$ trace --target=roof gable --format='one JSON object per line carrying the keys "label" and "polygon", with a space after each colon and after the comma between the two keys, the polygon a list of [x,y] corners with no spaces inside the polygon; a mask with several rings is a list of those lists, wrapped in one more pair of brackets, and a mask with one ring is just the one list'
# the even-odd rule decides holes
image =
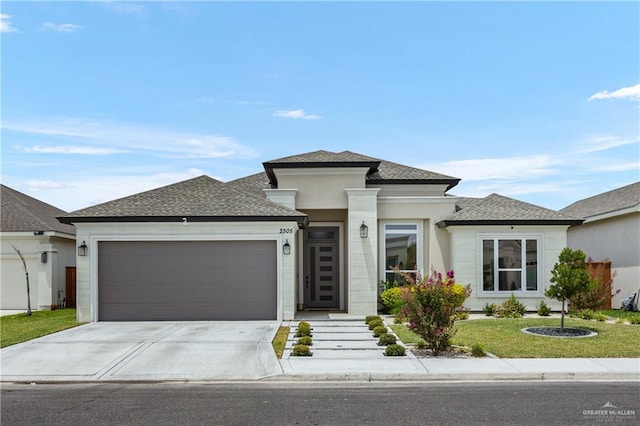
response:
{"label": "roof gable", "polygon": [[65,211],[15,190],[4,185],[0,185],[1,189],[0,193],[2,214],[1,215],[0,231],[6,232],[55,231],[75,235],[75,228],[70,225],[62,224],[55,218],[65,213]]}
{"label": "roof gable", "polygon": [[463,199],[456,206],[460,209],[448,218],[439,222],[439,226],[464,225],[576,225],[582,223],[582,219],[577,219],[565,214],[497,194],[492,194],[483,199]]}
{"label": "roof gable", "polygon": [[640,181],[632,184],[578,201],[560,210],[560,212],[570,215],[582,218],[586,218],[603,214],[611,213],[640,205]]}
{"label": "roof gable", "polygon": [[59,218],[63,223],[117,221],[154,221],[181,221],[184,217],[191,221],[207,221],[290,220],[295,220],[302,224],[306,223],[306,215],[249,193],[231,187],[208,176],[201,176],[192,179],[148,191],[72,212]]}

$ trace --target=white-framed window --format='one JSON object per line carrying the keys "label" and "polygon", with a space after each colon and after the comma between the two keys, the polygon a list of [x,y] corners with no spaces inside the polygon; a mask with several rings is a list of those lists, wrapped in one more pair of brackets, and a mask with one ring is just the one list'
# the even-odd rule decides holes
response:
{"label": "white-framed window", "polygon": [[480,292],[486,294],[517,293],[539,294],[541,289],[540,278],[541,255],[541,236],[520,236],[506,235],[504,236],[480,236],[480,243],[481,269],[479,273],[481,286]]}
{"label": "white-framed window", "polygon": [[381,259],[381,263],[383,265],[383,276],[382,280],[386,282],[392,282],[396,281],[400,284],[404,283],[400,273],[393,269],[397,268],[402,273],[406,273],[414,275],[416,270],[420,270],[421,266],[422,246],[421,227],[419,223],[402,222],[394,223],[390,222],[382,224]]}

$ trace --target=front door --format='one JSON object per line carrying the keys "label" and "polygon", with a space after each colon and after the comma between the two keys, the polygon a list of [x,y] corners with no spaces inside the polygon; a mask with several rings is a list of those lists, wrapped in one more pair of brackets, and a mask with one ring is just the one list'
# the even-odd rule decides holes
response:
{"label": "front door", "polygon": [[338,308],[339,271],[338,262],[338,227],[312,227],[305,230],[304,237],[304,308],[320,308],[329,309]]}

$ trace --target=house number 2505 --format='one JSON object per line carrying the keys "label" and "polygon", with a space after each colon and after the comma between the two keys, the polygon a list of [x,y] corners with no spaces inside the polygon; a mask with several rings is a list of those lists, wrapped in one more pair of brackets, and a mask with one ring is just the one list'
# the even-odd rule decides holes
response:
{"label": "house number 2505", "polygon": [[291,228],[280,228],[280,234],[291,234],[293,233],[293,229]]}

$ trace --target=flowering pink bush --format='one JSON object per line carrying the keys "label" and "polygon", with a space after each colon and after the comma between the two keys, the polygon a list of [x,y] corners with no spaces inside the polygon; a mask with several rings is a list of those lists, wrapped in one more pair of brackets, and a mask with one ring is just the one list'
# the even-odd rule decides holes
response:
{"label": "flowering pink bush", "polygon": [[421,336],[436,357],[440,351],[449,349],[451,345],[451,339],[455,332],[454,327],[456,308],[461,307],[464,302],[471,292],[469,284],[465,287],[455,282],[453,270],[446,273],[446,278],[436,271],[432,271],[431,276],[425,280],[418,273],[416,279],[408,275],[404,277],[411,285],[412,291],[406,289],[403,293],[404,307],[403,313],[409,322],[409,328]]}

